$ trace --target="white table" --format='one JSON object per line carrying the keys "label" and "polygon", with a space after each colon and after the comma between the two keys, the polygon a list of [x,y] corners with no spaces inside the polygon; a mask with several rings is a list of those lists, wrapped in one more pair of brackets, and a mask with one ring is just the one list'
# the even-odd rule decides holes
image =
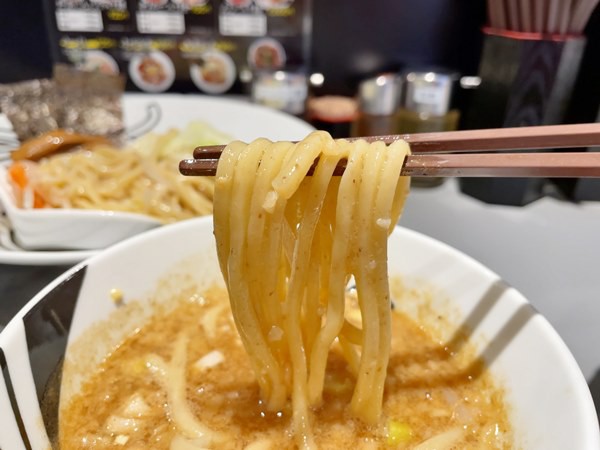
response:
{"label": "white table", "polygon": [[413,188],[400,224],[440,240],[475,258],[493,270],[527,297],[537,310],[549,320],[570,348],[588,381],[600,370],[600,203],[574,204],[547,197],[523,207],[518,207],[487,204],[461,193],[455,180],[451,180],[436,188]]}

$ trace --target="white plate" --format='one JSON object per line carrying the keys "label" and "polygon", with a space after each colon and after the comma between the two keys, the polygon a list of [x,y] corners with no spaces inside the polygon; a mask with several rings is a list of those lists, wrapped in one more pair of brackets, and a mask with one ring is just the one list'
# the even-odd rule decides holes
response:
{"label": "white plate", "polygon": [[114,75],[119,74],[119,68],[117,63],[113,57],[104,51],[100,50],[89,50],[84,52],[82,60],[78,65],[79,69],[90,71],[98,71],[105,74]]}
{"label": "white plate", "polygon": [[217,69],[221,69],[221,79],[216,81],[206,79],[203,72],[203,67],[195,63],[190,65],[190,76],[195,85],[203,92],[211,94],[218,94],[226,92],[233,84],[236,78],[236,69],[235,64],[229,55],[219,50],[214,49],[204,52],[201,56],[204,60],[204,64],[211,64]]}
{"label": "white plate", "polygon": [[[253,42],[248,49],[247,54],[247,60],[249,65],[255,69],[262,70],[280,69],[285,65],[286,59],[286,54],[282,45],[276,40],[272,38],[262,38]],[[259,52],[268,50],[276,59],[274,64],[266,64],[262,62],[257,62]]]}
{"label": "white plate", "polygon": [[[150,51],[152,52],[136,55],[131,59],[128,70],[131,79],[138,88],[146,92],[158,93],[166,91],[171,86],[175,79],[175,69],[172,61],[166,54],[160,51]],[[144,78],[140,69],[141,65],[145,61],[150,62],[158,66],[162,72],[162,80],[155,82]]]}
{"label": "white plate", "polygon": [[[275,140],[300,140],[314,129],[309,124],[292,116],[267,108],[236,99],[211,97],[195,95],[163,94],[159,95],[147,94],[126,94],[123,101],[124,119],[129,137],[134,138],[150,131],[163,132],[173,128],[181,128],[189,122],[200,119],[221,131],[237,139],[249,141],[262,136]],[[0,238],[0,264],[31,265],[64,265],[76,263],[96,253],[92,250],[78,251],[28,251],[12,247],[17,244],[6,241],[11,236],[5,236],[5,243]],[[5,124],[5,117],[0,116],[0,125]]]}
{"label": "white plate", "polygon": [[[0,372],[0,415],[3,419],[0,447],[6,450],[17,449],[26,435],[33,448],[48,448],[49,444],[36,390],[42,393],[51,381],[54,369],[75,341],[89,330],[110,329],[100,341],[96,332],[91,335],[91,349],[79,347],[77,364],[64,365],[61,399],[67,401],[77,385],[117,343],[146,320],[154,302],[169,301],[191,288],[223,282],[216,258],[212,217],[203,217],[156,229],[122,242],[70,270],[45,288],[19,312],[0,335],[0,346],[6,358],[4,377],[11,377],[12,390],[4,389]],[[479,355],[487,361],[491,372],[504,389],[517,448],[524,450],[599,450],[600,438],[596,414],[588,387],[571,353],[548,321],[533,309],[522,295],[481,264],[445,244],[418,233],[397,227],[389,240],[389,275],[400,275],[407,284],[425,280],[444,294],[428,296],[428,305],[446,317],[452,326],[440,338],[447,342],[463,324],[472,330],[470,340]],[[131,299],[140,300],[143,306],[122,312],[118,321],[112,316],[119,307],[110,298],[109,291],[115,287],[121,289],[126,303]],[[415,318],[419,318],[419,302],[397,302],[397,307]],[[427,324],[437,321],[435,314],[420,317]],[[21,423],[14,417],[20,414]]]}
{"label": "white plate", "polygon": [[206,5],[208,2],[208,0],[172,0],[174,4],[180,5],[185,10],[187,10],[193,7],[198,7]]}
{"label": "white plate", "polygon": [[280,9],[289,7],[295,0],[256,0],[257,5],[261,8],[265,10],[276,9]]}

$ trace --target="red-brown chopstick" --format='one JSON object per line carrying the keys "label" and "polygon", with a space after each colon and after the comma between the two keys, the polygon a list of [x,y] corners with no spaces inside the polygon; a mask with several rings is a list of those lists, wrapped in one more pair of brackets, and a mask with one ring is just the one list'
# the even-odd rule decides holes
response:
{"label": "red-brown chopstick", "polygon": [[[474,153],[502,150],[550,149],[567,147],[574,148],[600,145],[600,124],[566,125],[479,130],[353,138],[348,140],[364,139],[368,141],[382,141],[388,143],[403,139],[409,143],[413,154],[407,158],[402,174],[414,176],[475,177],[600,177],[600,153],[589,152],[577,153]],[[215,174],[220,154],[224,146],[197,147],[194,151],[194,159],[185,160],[180,162],[180,172],[185,175],[211,176]],[[344,168],[341,164],[336,173],[341,174]]]}
{"label": "red-brown chopstick", "polygon": [[590,124],[560,125],[474,130],[469,130],[446,132],[412,134],[397,136],[389,136],[383,139],[376,137],[365,138],[369,141],[383,140],[389,143],[399,139],[403,139],[410,144],[412,153],[474,152],[569,148],[580,148],[600,145],[600,122]]}
{"label": "red-brown chopstick", "polygon": [[[581,178],[592,177],[600,177],[600,153],[520,153],[502,154],[498,153],[478,154],[413,154],[408,157],[402,170],[402,175],[418,177],[567,177]],[[188,159],[180,162],[180,171],[183,175],[196,176],[215,176],[218,159]],[[341,175],[345,167],[341,164],[336,170],[335,175]]]}
{"label": "red-brown chopstick", "polygon": [[583,153],[515,153],[505,154],[499,153],[477,154],[412,155],[408,158],[402,171],[403,175],[415,176],[462,177],[551,177],[555,178],[568,177],[579,178],[600,177],[600,153],[585,152]]}

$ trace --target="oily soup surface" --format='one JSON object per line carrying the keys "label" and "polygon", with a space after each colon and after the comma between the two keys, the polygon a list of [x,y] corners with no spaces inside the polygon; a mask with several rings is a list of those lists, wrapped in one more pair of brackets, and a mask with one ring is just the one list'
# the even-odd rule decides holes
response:
{"label": "oily soup surface", "polygon": [[[68,405],[62,405],[60,423],[60,449],[90,448],[159,449],[193,448],[184,446],[170,446],[178,431],[172,421],[172,407],[162,385],[151,372],[150,355],[158,355],[168,362],[172,358],[174,343],[182,334],[188,336],[185,391],[188,404],[196,417],[211,429],[225,433],[229,439],[217,446],[221,449],[272,449],[295,448],[291,427],[291,405],[282,411],[270,412],[263,406],[254,373],[234,325],[225,290],[214,288],[199,296],[182,299],[176,308],[166,313],[157,313],[144,327],[137,329],[110,354]],[[399,312],[394,312],[392,322],[392,350],[385,388],[383,416],[376,427],[368,427],[350,417],[347,410],[352,394],[354,380],[343,357],[335,346],[329,356],[322,407],[313,412],[312,426],[318,448],[410,448],[448,430],[461,438],[454,448],[511,448],[511,435],[502,393],[480,362],[472,357],[472,351],[457,338],[453,349],[435,339],[435,332],[424,328]]]}

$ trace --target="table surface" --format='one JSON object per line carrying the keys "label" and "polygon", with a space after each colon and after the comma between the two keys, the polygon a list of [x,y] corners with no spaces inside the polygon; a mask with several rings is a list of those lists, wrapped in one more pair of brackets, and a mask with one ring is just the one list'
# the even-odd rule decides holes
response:
{"label": "table surface", "polygon": [[[486,204],[461,193],[455,180],[450,180],[438,187],[413,189],[401,220],[401,225],[418,231],[447,243],[480,261],[525,295],[538,311],[546,317],[558,332],[571,350],[589,383],[598,409],[600,405],[600,325],[600,276],[598,261],[600,253],[600,203],[574,204],[547,197],[523,207],[515,207]],[[0,265],[0,327],[5,324],[36,292],[69,267],[65,266],[40,267]]]}
{"label": "table surface", "polygon": [[600,325],[600,274],[599,269],[600,247],[600,203],[591,202],[576,204],[546,197],[522,207],[487,204],[461,193],[456,182],[452,180],[437,188],[427,189],[412,189],[400,224],[449,244],[481,262],[522,293],[542,315],[546,317],[561,336],[575,357],[587,379],[591,380],[600,369]]}

